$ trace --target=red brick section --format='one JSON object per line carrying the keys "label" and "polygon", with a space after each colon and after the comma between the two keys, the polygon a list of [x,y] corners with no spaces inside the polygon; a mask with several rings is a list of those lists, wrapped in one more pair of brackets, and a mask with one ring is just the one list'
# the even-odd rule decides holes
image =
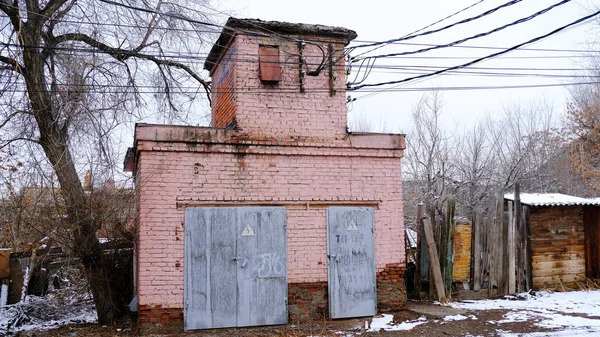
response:
{"label": "red brick section", "polygon": [[384,312],[402,310],[406,302],[406,290],[404,281],[405,263],[394,263],[392,264],[386,264],[385,268],[377,273],[377,284],[378,306],[378,312]]}
{"label": "red brick section", "polygon": [[288,301],[289,317],[291,322],[297,321],[318,320],[323,319],[328,317],[328,287],[327,282],[313,282],[309,283],[292,283],[288,284]]}
{"label": "red brick section", "polygon": [[156,324],[179,323],[183,323],[183,308],[164,308],[160,305],[140,305],[138,310],[138,319],[140,324],[151,323]]}

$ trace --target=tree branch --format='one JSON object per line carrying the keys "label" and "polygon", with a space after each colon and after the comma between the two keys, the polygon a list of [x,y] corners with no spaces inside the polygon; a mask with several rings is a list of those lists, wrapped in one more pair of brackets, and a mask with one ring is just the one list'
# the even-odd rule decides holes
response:
{"label": "tree branch", "polygon": [[[47,4],[41,11],[41,15],[46,18],[50,18],[61,6],[67,2],[67,0],[50,0]],[[72,7],[74,1],[71,1],[70,7]]]}
{"label": "tree branch", "polygon": [[[115,48],[94,39],[87,35],[80,33],[70,33],[68,34],[60,35],[53,38],[53,46],[70,41],[82,42],[107,54],[119,61],[123,62],[130,58],[144,59],[154,62],[155,64],[179,69],[183,70],[203,86],[208,96],[210,92],[210,84],[202,78],[188,66],[182,63],[169,60],[161,59],[151,55],[145,54],[135,50],[130,50],[119,48]],[[210,103],[210,95],[208,98]]]}
{"label": "tree branch", "polygon": [[25,68],[14,59],[4,56],[0,56],[0,62],[4,63],[8,65],[7,67],[4,67],[4,69],[8,69],[16,72],[24,76],[26,71]]}
{"label": "tree branch", "polygon": [[16,0],[12,4],[7,0],[0,0],[0,10],[6,14],[9,18],[13,26],[13,29],[18,31],[20,28],[20,20],[21,20],[18,7],[18,4]]}
{"label": "tree branch", "polygon": [[76,1],[77,0],[71,0],[71,1],[64,10],[55,12],[68,0],[59,0],[57,1],[50,1],[44,9],[43,8],[42,14],[48,16],[46,17],[51,17],[56,12],[56,15],[51,18],[50,24],[48,30],[48,34],[51,35],[56,23],[66,15],[73,7]]}

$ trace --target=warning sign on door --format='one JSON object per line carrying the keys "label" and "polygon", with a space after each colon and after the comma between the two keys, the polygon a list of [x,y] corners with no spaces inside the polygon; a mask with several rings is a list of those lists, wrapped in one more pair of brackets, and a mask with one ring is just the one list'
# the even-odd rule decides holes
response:
{"label": "warning sign on door", "polygon": [[242,236],[255,236],[255,233],[252,228],[249,224],[246,224],[242,233]]}
{"label": "warning sign on door", "polygon": [[357,231],[358,229],[358,228],[354,220],[351,220],[351,221],[348,226],[347,229],[347,231]]}

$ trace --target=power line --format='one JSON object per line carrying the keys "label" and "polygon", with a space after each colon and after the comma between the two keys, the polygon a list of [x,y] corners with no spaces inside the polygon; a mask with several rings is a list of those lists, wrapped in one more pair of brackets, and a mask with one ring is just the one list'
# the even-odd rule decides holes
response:
{"label": "power line", "polygon": [[362,58],[357,58],[352,60],[352,64],[365,59],[376,59],[394,56],[399,56],[415,54],[443,48],[451,47],[465,42],[471,40],[487,36],[510,27],[529,21],[554,9],[573,0],[563,0],[550,6],[533,14],[496,28],[486,32],[474,35],[442,45],[438,45],[413,51],[386,54],[382,55],[369,56]]}
{"label": "power line", "polygon": [[[588,81],[586,82],[556,83],[546,84],[518,85],[486,86],[456,86],[434,87],[398,88],[390,88],[387,92],[408,92],[431,91],[441,90],[446,91],[486,90],[513,89],[541,88],[574,86],[585,85],[600,85],[600,81]],[[273,92],[292,93],[299,93],[299,87],[286,87],[275,89],[267,89],[260,87],[248,87],[244,88],[238,88],[234,90],[215,90],[211,93],[216,93],[255,94],[272,94]],[[118,94],[123,94],[127,93],[136,94],[165,94],[165,90],[150,90],[138,91],[133,90],[123,90],[119,91],[111,90],[106,90],[102,91],[98,90],[92,91],[86,90],[82,93]],[[329,89],[317,88],[312,88],[308,87],[305,92],[318,93],[330,93]],[[47,92],[45,91],[29,91],[25,89],[13,89],[5,91],[22,93],[33,92]],[[190,90],[182,90],[175,93],[190,94],[197,94],[198,90],[188,91]],[[368,89],[362,89],[356,92],[364,92],[379,93],[379,90],[366,88]]]}
{"label": "power line", "polygon": [[[207,53],[195,52],[179,52],[173,53],[166,52],[162,53],[148,52],[142,54],[161,58],[178,59],[186,60],[190,64],[203,64],[206,59]],[[9,47],[48,49],[58,51],[87,53],[94,54],[102,54],[104,53],[93,48],[56,46],[51,47],[40,45],[25,45],[10,43],[0,43],[2,45]],[[428,60],[472,59],[476,56],[468,57],[469,56],[453,57],[449,56],[445,57],[413,56],[396,56],[389,59],[405,59]],[[578,55],[560,56],[549,55],[545,56],[540,56],[502,57],[502,59],[544,59],[567,58],[589,58],[589,55]],[[235,62],[258,63],[258,57],[256,54],[244,53],[240,53],[230,59]],[[386,64],[374,64],[372,68],[389,69],[401,69],[407,67],[438,68],[447,68],[445,67],[421,65],[417,66]],[[539,68],[516,68],[512,70],[559,70],[554,68],[543,69]],[[276,63],[283,64],[297,64],[297,62],[284,61]],[[313,63],[306,60],[306,65],[318,65],[321,63]],[[343,67],[343,65],[338,64],[334,64],[334,67]],[[493,69],[491,68],[471,68],[474,69]],[[569,71],[574,70],[581,70],[579,69],[564,69]],[[494,68],[497,69],[510,69],[508,68]],[[588,71],[593,69],[584,69]]]}
{"label": "power line", "polygon": [[[481,0],[473,4],[439,20],[422,28],[416,30],[401,37],[404,38],[413,35],[444,21],[453,17],[479,4],[483,2],[485,0]],[[361,56],[383,47],[383,45],[382,45],[354,56],[356,57]],[[374,43],[377,41],[365,41],[363,42],[370,43]],[[349,52],[354,49],[353,48],[352,46],[349,50]],[[360,41],[355,41],[358,42]]]}
{"label": "power line", "polygon": [[407,78],[400,80],[359,85],[354,87],[349,88],[349,90],[356,90],[361,88],[404,83],[414,80],[425,78],[441,74],[448,71],[457,70],[490,59],[500,56],[523,46],[531,44],[546,38],[572,26],[573,26],[590,19],[600,14],[600,10],[595,13],[585,16],[566,25],[560,27],[546,34],[534,38],[522,43],[509,48],[474,60],[463,64],[439,70],[432,73]]}
{"label": "power line", "polygon": [[[499,10],[503,8],[509,7],[518,3],[523,0],[512,0],[478,15],[464,19],[460,21],[453,23],[437,29],[426,31],[422,33],[416,34],[412,33],[405,36],[384,41],[369,43],[356,46],[353,46],[353,48],[362,48],[389,44],[401,41],[409,40],[417,37],[424,36],[432,34],[449,29],[462,24],[471,22],[484,17],[490,15]],[[462,10],[463,11],[481,2],[480,1]],[[456,13],[460,13],[460,11]]]}
{"label": "power line", "polygon": [[[560,52],[583,53],[600,53],[600,50],[594,50],[572,49],[560,49],[538,48],[522,48],[518,51],[524,51],[547,52]],[[450,47],[453,48],[476,49],[496,50],[506,49],[506,47],[480,46],[476,46],[470,45],[467,46],[463,45],[455,45]],[[398,42],[392,44],[415,46],[438,46],[434,44],[420,43],[416,43]]]}

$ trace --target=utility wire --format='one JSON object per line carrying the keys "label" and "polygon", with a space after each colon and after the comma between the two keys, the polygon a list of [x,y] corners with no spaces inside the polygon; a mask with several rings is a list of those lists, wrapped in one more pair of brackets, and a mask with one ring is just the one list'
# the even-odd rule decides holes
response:
{"label": "utility wire", "polygon": [[[581,53],[600,53],[600,50],[594,50],[572,49],[562,49],[540,48],[521,48],[520,51],[548,52],[558,52]],[[456,45],[451,47],[453,48],[476,49],[482,49],[499,50],[506,49],[506,47],[480,46],[474,45],[467,45],[469,46],[461,45]],[[415,46],[437,46],[436,44],[418,43],[398,42],[392,44]]]}
{"label": "utility wire", "polygon": [[600,14],[600,10],[596,12],[583,17],[568,24],[560,27],[546,34],[534,38],[522,43],[506,49],[471,61],[463,64],[443,69],[427,74],[412,77],[394,81],[362,84],[357,86],[348,88],[350,90],[355,90],[367,87],[372,87],[385,85],[405,83],[413,80],[425,78],[441,74],[448,71],[456,70],[467,67],[471,65],[479,63],[486,60],[494,58],[512,51],[524,46],[531,44],[546,38],[568,28],[590,19]]}
{"label": "utility wire", "polygon": [[[440,90],[441,91],[491,90],[508,89],[521,89],[536,88],[561,87],[587,85],[600,85],[600,81],[591,81],[587,82],[558,83],[546,84],[520,85],[484,86],[458,86],[436,87],[399,88],[391,88],[386,92],[409,92],[432,91]],[[226,93],[245,94],[273,94],[273,89],[266,90],[265,88],[256,87],[254,88],[248,88],[232,90],[215,90],[214,93]],[[148,90],[140,91],[128,90],[124,91],[104,90],[89,91],[85,90],[84,93],[114,94],[125,93],[152,94],[165,94],[165,91],[154,91]],[[306,92],[313,93],[330,93],[329,89],[315,88],[306,88]],[[280,92],[291,93],[295,93],[299,92],[299,88],[287,87],[276,90]],[[23,93],[32,92],[48,92],[46,91],[32,91],[16,89],[6,91],[8,92],[19,92]],[[366,88],[357,92],[364,92],[379,93],[379,90],[372,89]],[[197,90],[193,91],[177,91],[177,93],[186,94],[198,94]]]}
{"label": "utility wire", "polygon": [[[452,14],[435,22],[424,27],[416,30],[401,37],[402,39],[420,32],[435,25],[453,17],[479,4],[485,0],[481,0],[477,2]],[[383,47],[383,45],[381,45],[369,50],[361,53],[354,57],[358,57],[376,50]],[[360,48],[360,45],[355,47],[353,46],[349,48],[346,54],[352,51],[356,48]],[[375,43],[378,41],[357,41],[355,42],[371,43]]]}
{"label": "utility wire", "polygon": [[[208,53],[194,52],[181,52],[171,53],[165,52],[161,53],[151,52],[146,52],[144,55],[167,59],[180,59],[185,60],[191,64],[203,64],[207,57]],[[25,45],[10,43],[4,43],[0,42],[0,45],[21,48],[48,49],[58,51],[96,54],[100,53],[96,49],[92,48],[65,46],[59,46],[49,47],[41,45]],[[396,56],[389,59],[404,59],[427,60],[473,59],[478,56],[468,56],[454,57],[450,56],[440,57],[418,56]],[[545,59],[568,58],[588,58],[592,56],[588,55],[567,55],[563,56],[549,55],[543,56],[526,56],[502,57],[502,59]],[[446,66],[408,65],[380,64],[375,64],[370,67],[377,69],[401,69],[407,67],[436,68],[446,68]],[[230,60],[235,62],[258,63],[258,55],[249,53],[238,53],[236,57],[232,57]],[[288,64],[292,64],[296,65],[297,61],[275,61],[269,63]],[[554,68],[545,69],[535,68],[518,68],[517,70],[559,70]],[[307,65],[318,65],[321,63],[314,63],[306,60]],[[334,64],[333,67],[345,67],[342,65],[338,64]],[[566,71],[577,70],[585,70],[583,69],[565,69]],[[508,68],[493,68],[496,69],[510,69]],[[485,67],[479,69],[493,69]],[[480,68],[471,68],[475,70]],[[584,69],[588,71],[593,69]]]}
{"label": "utility wire", "polygon": [[[468,23],[492,14],[500,9],[504,8],[509,7],[522,1],[523,0],[513,0],[508,2],[475,16],[464,19],[437,29],[427,31],[417,34],[411,33],[402,37],[384,41],[369,43],[355,46],[351,47],[355,49],[376,46],[385,45],[397,42],[409,40],[414,38],[428,35],[443,31],[465,23]],[[452,15],[455,15],[476,5],[482,1],[476,3]],[[436,24],[437,22],[428,26],[429,27]],[[444,20],[440,20],[439,22]]]}
{"label": "utility wire", "polygon": [[451,42],[447,44],[432,46],[434,47],[425,48],[413,51],[404,52],[387,54],[381,55],[369,56],[362,58],[356,58],[352,60],[353,63],[357,62],[363,59],[373,59],[384,58],[394,56],[398,56],[409,55],[426,52],[432,50],[450,47],[463,43],[467,41],[487,36],[510,27],[529,21],[537,17],[546,13],[555,8],[565,4],[573,0],[563,0],[531,15],[517,20],[499,27],[493,29],[489,31]]}

